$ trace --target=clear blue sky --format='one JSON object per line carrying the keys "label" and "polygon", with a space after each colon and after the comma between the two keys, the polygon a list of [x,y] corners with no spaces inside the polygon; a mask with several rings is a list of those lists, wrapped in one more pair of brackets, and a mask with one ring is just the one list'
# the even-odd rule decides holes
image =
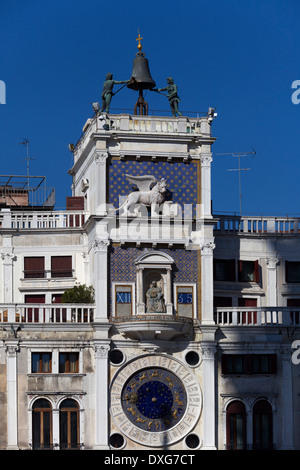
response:
{"label": "clear blue sky", "polygon": [[[252,168],[247,172],[242,172],[242,207],[244,213],[272,215],[299,214],[299,196],[300,142],[299,138],[300,106],[292,103],[292,82],[300,79],[300,0],[241,0],[147,1],[53,0],[0,0],[0,42],[1,46],[0,79],[6,83],[6,105],[0,105],[1,165],[0,174],[26,174],[25,148],[17,144],[25,137],[30,139],[30,155],[35,158],[30,163],[30,174],[46,176],[48,185],[56,187],[57,209],[65,207],[65,197],[71,194],[71,178],[67,172],[72,165],[72,158],[67,148],[69,142],[76,142],[81,134],[84,123],[93,113],[90,102],[99,100],[106,72],[112,72],[116,80],[130,79],[135,52],[138,27],[143,38],[143,48],[149,61],[151,73],[158,86],[165,86],[167,76],[172,75],[178,86],[182,111],[206,112],[209,106],[217,106],[218,116],[213,125],[213,133],[217,140],[213,147],[213,153],[250,152],[254,146],[256,157],[242,157],[241,162],[242,168]],[[237,158],[214,156],[212,168],[213,209],[217,212],[239,212],[238,172],[227,171],[238,166]],[[112,108],[133,109],[137,97],[134,92],[125,88],[113,98]],[[148,92],[147,100],[151,109],[164,110],[169,114],[169,106],[165,97]]]}

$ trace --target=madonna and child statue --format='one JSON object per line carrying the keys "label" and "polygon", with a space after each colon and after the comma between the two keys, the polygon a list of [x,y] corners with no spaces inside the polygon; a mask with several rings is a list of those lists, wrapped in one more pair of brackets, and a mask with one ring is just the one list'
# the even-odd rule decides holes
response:
{"label": "madonna and child statue", "polygon": [[149,288],[146,293],[146,312],[149,313],[164,313],[166,312],[166,308],[162,290],[157,284],[154,280],[152,283],[151,281]]}

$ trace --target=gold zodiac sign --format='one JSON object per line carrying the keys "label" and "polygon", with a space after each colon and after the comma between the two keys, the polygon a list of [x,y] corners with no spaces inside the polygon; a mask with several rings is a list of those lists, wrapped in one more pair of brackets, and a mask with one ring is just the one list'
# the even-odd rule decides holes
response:
{"label": "gold zodiac sign", "polygon": [[126,402],[136,403],[138,396],[136,392],[130,394],[128,393],[126,394],[125,399]]}
{"label": "gold zodiac sign", "polygon": [[158,430],[159,426],[159,423],[152,420],[153,421],[149,421],[148,425],[148,429],[150,430],[152,425],[154,424],[155,428],[155,430]]}
{"label": "gold zodiac sign", "polygon": [[135,412],[133,407],[128,407],[127,410],[128,411],[134,416],[136,415],[136,412]]}
{"label": "gold zodiac sign", "polygon": [[147,378],[145,371],[139,378],[139,381],[141,381]]}
{"label": "gold zodiac sign", "polygon": [[171,387],[173,387],[176,382],[171,379],[171,378],[167,376],[166,379],[168,381],[168,385]]}
{"label": "gold zodiac sign", "polygon": [[131,381],[129,385],[133,390],[137,385],[134,381]]}
{"label": "gold zodiac sign", "polygon": [[159,376],[159,374],[157,370],[155,370],[155,371],[151,373],[150,378],[160,377]]}
{"label": "gold zodiac sign", "polygon": [[175,392],[175,401],[174,399],[175,403],[176,403],[181,406],[185,405],[184,404],[181,399],[180,400],[179,394],[176,390]]}
{"label": "gold zodiac sign", "polygon": [[148,420],[146,419],[142,419],[141,417],[137,417],[136,422],[139,422],[144,423]]}

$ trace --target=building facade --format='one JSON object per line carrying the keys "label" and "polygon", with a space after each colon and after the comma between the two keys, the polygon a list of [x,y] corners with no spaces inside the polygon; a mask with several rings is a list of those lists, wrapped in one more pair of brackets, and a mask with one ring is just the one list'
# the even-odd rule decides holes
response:
{"label": "building facade", "polygon": [[[199,118],[96,114],[84,124],[83,133],[74,150],[74,163],[69,172],[72,178],[72,197],[68,198],[66,211],[44,210],[5,206],[1,209],[0,374],[1,379],[0,424],[0,449],[114,449],[133,450],[156,449],[184,450],[267,449],[299,449],[300,380],[297,349],[300,338],[299,320],[300,302],[300,251],[298,219],[220,216],[211,212],[212,123],[214,116],[211,110]],[[79,285],[94,286],[94,302],[62,303],[63,292]]]}

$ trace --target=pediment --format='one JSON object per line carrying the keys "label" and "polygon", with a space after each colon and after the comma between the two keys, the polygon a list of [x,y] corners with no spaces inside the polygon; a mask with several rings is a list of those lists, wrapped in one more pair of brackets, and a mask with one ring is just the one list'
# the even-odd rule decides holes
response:
{"label": "pediment", "polygon": [[174,262],[173,258],[167,254],[162,252],[156,251],[151,251],[153,252],[148,252],[143,254],[136,259],[135,263],[136,265],[141,264],[146,265],[144,264],[154,265],[152,264],[169,265],[174,263]]}

